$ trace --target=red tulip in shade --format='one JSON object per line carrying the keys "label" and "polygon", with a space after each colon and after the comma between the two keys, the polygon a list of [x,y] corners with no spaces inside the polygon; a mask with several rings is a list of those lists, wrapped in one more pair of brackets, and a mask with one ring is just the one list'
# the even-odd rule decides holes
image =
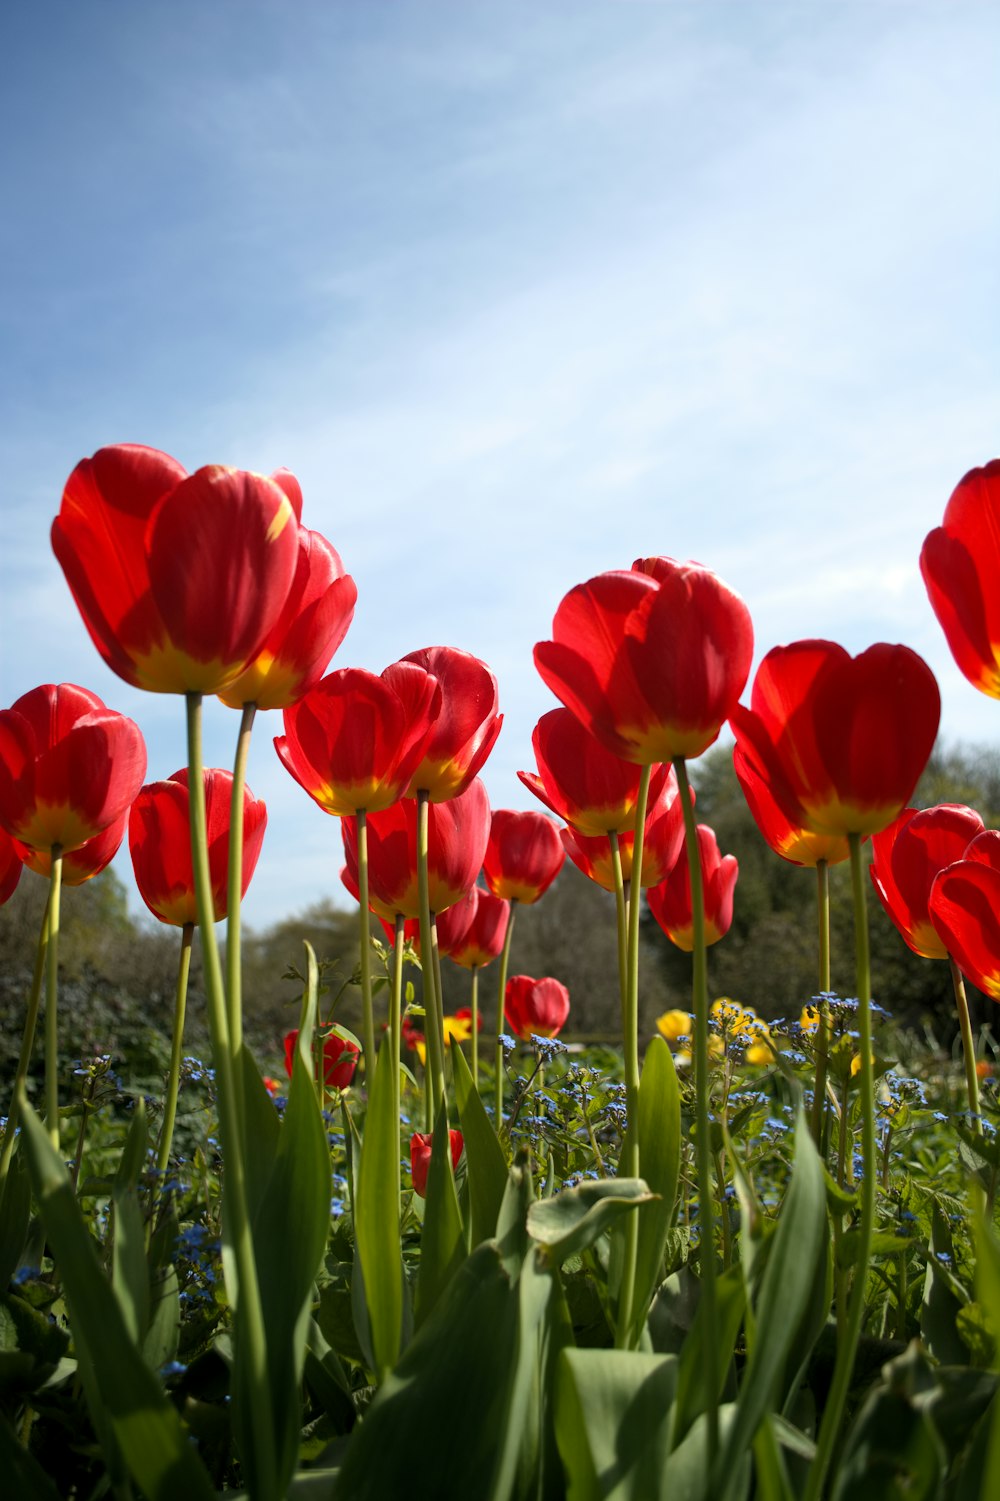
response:
{"label": "red tulip in shade", "polygon": [[713,744],[742,693],[752,660],[753,634],[749,613],[742,599],[706,568],[665,558],[638,559],[631,571],[606,572],[571,590],[558,607],[553,623],[553,640],[537,644],[534,655],[537,670],[556,696],[605,747],[618,757],[644,765],[696,757]]}
{"label": "red tulip in shade", "polygon": [[[79,886],[103,871],[117,854],[125,834],[128,817],[126,812],[106,829],[62,858],[62,885]],[[52,860],[50,851],[33,849],[15,840],[14,845],[24,865],[45,878],[50,877]]]}
{"label": "red tulip in shade", "polygon": [[146,750],[139,727],[130,719],[107,708],[95,694],[71,684],[45,685],[32,690],[0,714],[0,824],[12,837],[34,849],[50,851],[57,845],[64,854],[79,847],[120,819],[138,793],[146,767]]}
{"label": "red tulip in shade", "polygon": [[[345,1090],[352,1082],[359,1054],[358,1048],[348,1040],[335,1033],[331,1033],[323,1041],[323,1057],[324,1081],[327,1088]],[[285,1065],[288,1076],[292,1077],[296,1045],[300,1030],[295,1029],[286,1033],[284,1040]]]}
{"label": "red tulip in shade", "polygon": [[[518,771],[520,781],[580,835],[597,838],[612,832],[623,833],[634,828],[640,776],[638,765],[610,753],[567,708],[558,708],[545,713],[538,722],[531,738],[539,774]],[[648,794],[650,806],[659,798],[668,769],[662,766],[654,771]]]}
{"label": "red tulip in shade", "polygon": [[[431,1134],[413,1133],[410,1143],[411,1176],[414,1191],[422,1198],[426,1197],[427,1182],[432,1152],[433,1138]],[[461,1131],[451,1129],[449,1133],[449,1142],[453,1172],[457,1167],[465,1145]]]}
{"label": "red tulip in shade", "polygon": [[504,1013],[509,1030],[524,1041],[532,1036],[555,1037],[566,1022],[570,1008],[569,992],[562,983],[551,977],[536,979],[526,975],[515,975],[507,981],[504,1003]]}
{"label": "red tulip in shade", "polygon": [[52,545],[94,644],[112,670],[135,686],[156,691],[216,693],[235,680],[262,649],[286,606],[298,559],[297,482],[284,471],[271,477],[210,465],[190,475],[170,456],[138,444],[107,447],[79,464],[69,478],[52,532]]}
{"label": "red tulip in shade", "polygon": [[[698,825],[697,830],[704,891],[705,942],[709,944],[719,941],[728,931],[732,921],[734,892],[738,875],[738,862],[734,855],[721,856],[714,832],[707,825]],[[647,896],[650,911],[660,927],[676,946],[687,952],[693,951],[694,939],[689,867],[685,848],[669,876],[659,885],[650,889]]]}
{"label": "red tulip in shade", "polygon": [[565,857],[557,826],[548,816],[537,812],[502,809],[493,812],[489,838],[483,862],[483,872],[487,885],[494,896],[527,904],[536,903],[552,883],[562,867]]}
{"label": "red tulip in shade", "polygon": [[828,836],[869,835],[887,827],[905,806],[930,755],[938,727],[941,701],[934,676],[921,658],[905,646],[880,643],[853,658],[835,642],[808,640],[773,649],[763,660],[754,680],[750,709],[738,706],[730,717],[739,750],[750,772],[765,784],[782,814],[795,826]]}
{"label": "red tulip in shade", "polygon": [[[483,783],[476,778],[464,792],[446,802],[429,805],[428,850],[430,904],[432,913],[440,913],[458,901],[474,886],[483,862],[490,826],[489,802]],[[387,922],[394,922],[396,914],[418,918],[420,909],[416,858],[417,808],[414,799],[406,798],[367,818],[370,907]],[[342,877],[346,886],[357,896],[358,886],[356,820],[345,816],[342,822],[346,867]]]}
{"label": "red tulip in shade", "polygon": [[359,669],[341,669],[326,676],[294,706],[284,709],[285,736],[274,739],[278,757],[296,780],[327,813],[348,816],[363,810],[370,814],[386,809],[406,792],[412,773],[420,761],[441,705],[441,689],[435,677],[413,663],[396,663],[379,676]]}
{"label": "red tulip in shade", "polygon": [[930,919],[946,951],[966,977],[992,999],[1000,1001],[1000,847],[1000,832],[986,830],[972,840],[960,860],[941,871],[932,884],[929,905]]}
{"label": "red tulip in shade", "polygon": [[432,803],[444,801],[459,795],[467,788],[485,763],[500,732],[503,716],[498,713],[498,688],[494,675],[484,663],[470,653],[453,648],[439,646],[411,652],[401,660],[420,666],[439,681],[442,693],[441,708],[423,752],[423,757],[412,773],[408,790],[410,795],[425,791]]}
{"label": "red tulip in shade", "polygon": [[319,682],[352,622],[357,593],[353,578],[346,575],[339,554],[320,533],[299,527],[298,535],[298,558],[292,586],[282,612],[257,656],[238,678],[219,695],[223,702],[235,709],[252,702],[259,709],[287,708],[296,702]]}
{"label": "red tulip in shade", "polygon": [[[187,769],[181,769],[168,780],[146,785],[136,798],[129,820],[129,845],[137,885],[144,902],[159,920],[177,926],[197,923],[189,818],[189,786]],[[222,769],[206,769],[204,773],[209,868],[215,922],[227,917],[228,895],[228,851],[232,774]],[[260,853],[266,825],[266,806],[245,788],[241,895],[246,893]]]}
{"label": "red tulip in shade", "polygon": [[0,828],[0,905],[6,903],[16,890],[23,868],[23,862],[20,851],[26,847],[17,845],[4,830]]}
{"label": "red tulip in shade", "polygon": [[971,470],[959,483],[946,505],[942,526],[929,533],[921,551],[920,566],[930,600],[959,669],[974,686],[990,696],[1000,697],[1000,460],[994,460],[982,467]]}
{"label": "red tulip in shade", "polygon": [[511,909],[507,901],[474,886],[466,896],[442,913],[436,921],[441,953],[462,967],[472,969],[485,967],[502,953]]}
{"label": "red tulip in shade", "polygon": [[872,837],[873,860],[870,869],[872,882],[883,906],[911,950],[924,957],[946,959],[950,953],[932,921],[929,908],[931,889],[938,874],[964,857],[971,842],[984,831],[980,814],[965,806],[945,804],[920,811],[907,807],[887,829]]}
{"label": "red tulip in shade", "polygon": [[[659,885],[674,867],[684,842],[684,823],[676,776],[672,768],[664,768],[668,773],[656,801],[649,807],[644,832],[641,883],[642,888]],[[585,837],[569,827],[560,831],[564,849],[583,874],[605,889],[614,892],[616,885],[610,842],[607,836]],[[619,835],[619,850],[623,880],[631,881],[634,833],[627,832]],[[694,804],[693,789],[690,797]]]}
{"label": "red tulip in shade", "polygon": [[849,845],[845,836],[816,834],[791,822],[774,799],[766,782],[753,770],[738,744],[734,749],[734,768],[748,805],[760,832],[773,851],[790,863],[804,867],[815,867],[823,860],[828,866],[846,861],[849,856]]}

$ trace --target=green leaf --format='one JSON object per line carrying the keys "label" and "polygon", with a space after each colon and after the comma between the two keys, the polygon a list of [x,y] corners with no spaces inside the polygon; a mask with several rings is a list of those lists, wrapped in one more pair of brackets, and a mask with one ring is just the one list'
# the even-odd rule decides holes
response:
{"label": "green leaf", "polygon": [[451,1046],[454,1084],[464,1142],[468,1177],[472,1247],[495,1235],[501,1205],[507,1185],[508,1164],[502,1147],[472,1079],[471,1071],[459,1044],[453,1040]]}
{"label": "green leaf", "polygon": [[8,1400],[40,1389],[56,1370],[69,1345],[69,1334],[14,1291],[8,1294],[0,1294],[0,1395]]}
{"label": "green leaf", "polygon": [[908,1501],[937,1501],[948,1458],[926,1407],[936,1392],[933,1372],[925,1355],[916,1341],[900,1357],[886,1365],[875,1389],[869,1394],[850,1431],[837,1468],[831,1501],[883,1501],[887,1497],[906,1497]]}
{"label": "green leaf", "polygon": [[572,1501],[602,1501],[613,1496],[616,1501],[658,1501],[669,1496],[662,1484],[670,1447],[671,1410],[677,1379],[677,1357],[616,1350],[582,1350],[565,1348],[558,1359],[554,1400],[556,1437]]}
{"label": "green leaf", "polygon": [[139,1097],[113,1184],[114,1228],[112,1264],[112,1285],[118,1298],[129,1334],[134,1342],[141,1345],[148,1329],[150,1312],[149,1277],[145,1246],[145,1228],[136,1185],[145,1164],[148,1137],[144,1101]]}
{"label": "green leaf", "polygon": [[0,1472],[3,1476],[7,1494],[21,1501],[60,1501],[59,1494],[54,1485],[39,1463],[16,1439],[6,1419],[0,1415]]}
{"label": "green leaf", "polygon": [[817,1284],[817,1265],[827,1253],[828,1229],[826,1188],[822,1165],[801,1109],[798,1115],[792,1175],[774,1235],[770,1239],[755,1315],[756,1334],[729,1433],[715,1470],[713,1495],[724,1501],[733,1496],[739,1483],[739,1465],[767,1412],[775,1407],[775,1396],[794,1341],[808,1312]]}
{"label": "green leaf", "polygon": [[452,1168],[449,1130],[445,1103],[442,1098],[434,1128],[431,1159],[428,1170],[416,1310],[417,1328],[425,1320],[456,1269],[464,1258],[465,1249],[462,1221]]}
{"label": "green leaf", "polygon": [[[1000,1245],[992,1226],[987,1220],[981,1204],[976,1202],[972,1216],[973,1237],[976,1251],[976,1288],[978,1300],[990,1309],[1000,1309]],[[989,1435],[982,1456],[982,1471],[983,1481],[980,1496],[1000,1496],[1000,1396],[992,1403],[991,1414],[987,1415]],[[1000,1346],[994,1367],[1000,1370]]]}
{"label": "green leaf", "polygon": [[537,1251],[532,1249],[525,1258],[518,1281],[518,1331],[517,1348],[503,1421],[500,1428],[501,1444],[490,1501],[507,1501],[520,1474],[527,1488],[539,1473],[542,1461],[541,1450],[548,1408],[542,1383],[543,1331],[553,1294],[554,1274]]}
{"label": "green leaf", "polygon": [[178,1281],[175,1268],[171,1265],[159,1269],[150,1281],[150,1313],[147,1330],[141,1346],[143,1355],[151,1370],[158,1373],[164,1365],[175,1358],[178,1350],[180,1330],[180,1305]]}
{"label": "green leaf", "polygon": [[0,1290],[7,1287],[19,1264],[27,1238],[30,1219],[31,1197],[30,1183],[18,1144],[15,1144],[0,1202]]}
{"label": "green leaf", "polygon": [[67,1172],[30,1104],[22,1097],[22,1124],[26,1153],[36,1198],[61,1275],[77,1347],[89,1360],[102,1408],[109,1414],[130,1471],[150,1501],[174,1501],[181,1494],[189,1501],[214,1501],[215,1490],[175,1411],[130,1338],[117,1299],[101,1270],[92,1241],[83,1222]]}
{"label": "green leaf", "polygon": [[957,1327],[957,1316],[968,1296],[959,1297],[954,1277],[950,1270],[954,1249],[948,1225],[936,1202],[933,1207],[931,1239],[926,1266],[923,1296],[920,1313],[920,1330],[925,1343],[935,1359],[942,1364],[959,1365],[968,1363],[968,1352]]}
{"label": "green leaf", "polygon": [[644,1180],[622,1178],[586,1182],[574,1188],[564,1190],[554,1197],[533,1202],[527,1212],[527,1229],[532,1238],[542,1243],[554,1265],[592,1245],[618,1215],[655,1200]]}
{"label": "green leaf", "polygon": [[660,1281],[666,1239],[673,1219],[681,1154],[680,1091],[670,1049],[662,1037],[656,1037],[650,1044],[645,1054],[639,1090],[638,1119],[639,1161],[643,1179],[658,1197],[639,1210],[637,1251],[632,1320],[629,1332],[629,1343],[633,1348],[638,1344],[652,1298]]}
{"label": "green leaf", "polygon": [[[708,1460],[708,1418],[704,1414],[698,1417],[682,1441],[672,1452],[664,1469],[660,1492],[655,1493],[661,1501],[717,1501],[717,1492],[711,1487]],[[748,1494],[751,1472],[750,1457],[744,1453],[729,1480],[729,1489],[735,1501],[740,1501]],[[731,1430],[736,1414],[736,1404],[725,1404],[718,1409],[720,1441],[724,1444]]]}
{"label": "green leaf", "polygon": [[[681,1347],[671,1446],[676,1449],[697,1419],[708,1408],[710,1379],[705,1356],[705,1305],[700,1295],[689,1332]],[[732,1266],[716,1279],[716,1308],[717,1352],[712,1367],[715,1378],[714,1402],[718,1403],[724,1389],[746,1304],[746,1286],[740,1267]]]}
{"label": "green leaf", "polygon": [[357,1245],[363,1276],[376,1373],[382,1381],[398,1358],[402,1334],[403,1304],[401,1280],[401,1249],[399,1215],[399,1129],[394,1104],[392,1048],[387,1034],[381,1045],[371,1088],[356,1186],[355,1223]]}

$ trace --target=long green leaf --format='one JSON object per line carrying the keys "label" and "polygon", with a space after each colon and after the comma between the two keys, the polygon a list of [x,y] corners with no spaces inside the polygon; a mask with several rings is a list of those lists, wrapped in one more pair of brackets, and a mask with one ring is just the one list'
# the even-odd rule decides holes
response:
{"label": "long green leaf", "polygon": [[673,1219],[680,1166],[681,1142],[680,1090],[670,1050],[663,1037],[657,1037],[650,1044],[645,1054],[639,1090],[638,1125],[640,1170],[651,1191],[660,1197],[639,1209],[637,1250],[632,1319],[629,1334],[629,1346],[637,1347],[653,1295],[659,1283],[667,1236]]}
{"label": "long green leaf", "polygon": [[138,1180],[145,1163],[148,1138],[144,1101],[139,1097],[113,1184],[114,1228],[112,1266],[112,1283],[132,1340],[141,1345],[149,1326],[150,1310],[149,1272],[145,1247],[145,1229],[138,1196]]}
{"label": "long green leaf", "polygon": [[675,1356],[617,1350],[565,1349],[557,1362],[555,1397],[556,1438],[573,1501],[652,1501],[668,1496],[661,1483],[670,1447],[671,1410],[676,1386],[678,1363]]}
{"label": "long green leaf", "polygon": [[543,1332],[553,1293],[555,1272],[533,1248],[525,1258],[518,1281],[518,1333],[517,1350],[501,1430],[501,1442],[490,1501],[508,1501],[519,1473],[528,1485],[540,1469],[545,1414],[541,1378]]}
{"label": "long green leaf", "polygon": [[214,1488],[174,1409],[129,1337],[119,1304],[99,1265],[96,1250],[84,1224],[67,1173],[44,1128],[25,1098],[21,1101],[24,1143],[35,1194],[62,1279],[76,1344],[90,1362],[102,1405],[107,1410],[131,1473],[150,1501],[174,1501],[181,1495],[188,1501],[215,1501]]}
{"label": "long green leaf", "polygon": [[472,1247],[495,1235],[501,1205],[507,1184],[508,1165],[504,1152],[473,1081],[471,1072],[460,1045],[454,1040],[451,1045],[454,1084],[464,1142],[468,1178]]}
{"label": "long green leaf", "polygon": [[689,1333],[681,1348],[671,1447],[676,1448],[701,1414],[708,1409],[710,1396],[717,1404],[721,1397],[732,1361],[732,1355],[746,1306],[746,1290],[740,1268],[733,1266],[720,1275],[716,1283],[716,1318],[717,1356],[712,1365],[716,1384],[714,1393],[710,1394],[703,1349],[705,1335],[705,1306],[700,1296]]}
{"label": "long green leaf", "polygon": [[417,1328],[424,1321],[464,1256],[465,1249],[462,1222],[452,1167],[448,1121],[444,1102],[442,1098],[435,1125],[427,1182],[416,1309]]}
{"label": "long green leaf", "polygon": [[394,1107],[391,1048],[387,1034],[380,1049],[371,1089],[356,1184],[355,1225],[357,1246],[363,1273],[376,1374],[382,1381],[396,1362],[401,1344],[403,1311],[399,1209],[399,1129]]}

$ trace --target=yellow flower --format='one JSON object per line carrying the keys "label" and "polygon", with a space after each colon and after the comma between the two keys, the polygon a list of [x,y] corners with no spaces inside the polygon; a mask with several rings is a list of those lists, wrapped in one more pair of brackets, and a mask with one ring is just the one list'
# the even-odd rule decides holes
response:
{"label": "yellow flower", "polygon": [[[850,1068],[850,1073],[853,1078],[860,1072],[862,1065],[862,1056],[856,1053],[852,1058]],[[874,1054],[871,1054],[871,1063],[874,1068],[876,1060]]]}
{"label": "yellow flower", "polygon": [[681,1010],[669,1010],[656,1019],[657,1029],[668,1042],[672,1042],[681,1037],[689,1038],[693,1035],[694,1019],[692,1015]]}
{"label": "yellow flower", "polygon": [[710,1017],[721,1028],[738,1028],[742,1022],[746,1013],[744,1007],[738,1002],[728,997],[720,997],[711,1005]]}
{"label": "yellow flower", "polygon": [[747,1063],[753,1065],[766,1065],[771,1063],[775,1056],[775,1050],[770,1040],[766,1027],[746,1049],[745,1058]]}
{"label": "yellow flower", "polygon": [[471,1017],[462,1018],[448,1015],[443,1018],[444,1041],[447,1046],[453,1039],[461,1043],[468,1041],[471,1036]]}
{"label": "yellow flower", "polygon": [[[718,1062],[723,1060],[725,1056],[725,1045],[720,1035],[714,1033],[709,1035],[708,1044],[709,1058],[710,1062]],[[689,1049],[685,1047],[674,1054],[676,1064],[689,1065],[692,1061],[692,1055]]]}
{"label": "yellow flower", "polygon": [[820,1021],[820,1013],[818,1008],[813,1005],[806,1005],[801,1012],[800,1021],[800,1027],[802,1031],[814,1031],[818,1029]]}

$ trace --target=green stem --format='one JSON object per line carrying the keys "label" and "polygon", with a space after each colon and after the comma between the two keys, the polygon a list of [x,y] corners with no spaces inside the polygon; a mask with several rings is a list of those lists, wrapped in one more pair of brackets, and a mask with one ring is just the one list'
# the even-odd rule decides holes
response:
{"label": "green stem", "polygon": [[235,1079],[235,1066],[220,956],[216,937],[208,855],[201,726],[202,694],[193,692],[186,694],[191,836],[197,916],[202,946],[207,1011],[215,1065],[220,1134],[224,1167],[223,1188],[225,1237],[232,1247],[236,1273],[235,1286],[229,1290],[237,1317],[237,1353],[246,1384],[249,1414],[244,1430],[252,1437],[259,1496],[268,1498],[276,1494],[276,1463],[272,1403],[268,1382],[265,1328],[248,1209],[243,1147]]}
{"label": "green stem", "polygon": [[356,815],[358,882],[360,907],[360,969],[363,1015],[363,1038],[366,1087],[370,1094],[374,1080],[377,1054],[375,1038],[371,973],[371,953],[367,827],[366,809],[358,809]]}
{"label": "green stem", "polygon": [[[397,914],[395,920],[392,979],[389,1004],[389,1020],[390,1040],[393,1068],[393,1108],[397,1132],[399,1131],[401,1111],[400,1092],[401,1052],[401,1026],[405,931],[405,916]],[[396,1151],[397,1197],[401,1196],[400,1151]]]}
{"label": "green stem", "polygon": [[615,886],[620,1002],[623,1017],[627,1005],[628,969],[629,894],[631,884],[624,881],[623,876],[619,836],[615,830],[608,834]]}
{"label": "green stem", "polygon": [[[251,702],[243,706],[234,765],[231,795],[228,852],[226,955],[226,989],[230,1043],[234,1059],[238,1060],[242,1044],[241,912],[244,828],[244,799],[247,765],[252,728],[256,712],[256,704]],[[237,1065],[234,1077],[239,1115],[242,1126],[243,1109],[242,1070]]]}
{"label": "green stem", "polygon": [[500,1039],[505,1030],[505,994],[510,953],[516,906],[516,899],[510,898],[508,922],[498,972],[497,1033],[495,1055],[495,1128],[499,1136],[503,1123],[503,1110],[504,1058],[503,1049]]}
{"label": "green stem", "polygon": [[703,1349],[705,1390],[708,1394],[707,1419],[707,1470],[713,1470],[718,1447],[718,1322],[716,1298],[715,1227],[710,1126],[710,1085],[709,1018],[703,884],[698,836],[685,760],[679,757],[673,761],[684,818],[686,851],[690,885],[693,943],[693,1008],[695,1020],[694,1057],[696,1131],[696,1163],[699,1204],[701,1295],[705,1313]]}
{"label": "green stem", "polygon": [[58,1152],[60,1144],[58,1072],[58,1024],[57,1007],[58,985],[58,945],[60,918],[60,902],[62,879],[62,853],[60,845],[53,845],[51,853],[46,976],[45,1049],[46,1055],[46,1107],[47,1125],[51,1142]]}
{"label": "green stem", "polygon": [[17,1136],[21,1090],[27,1075],[33,1050],[47,950],[49,913],[48,895],[42,917],[19,1059],[7,1119],[0,1162],[0,1214],[2,1210],[8,1174]]}
{"label": "green stem", "polygon": [[478,1073],[479,1051],[478,1040],[479,1018],[478,995],[478,967],[473,965],[471,971],[470,1019],[471,1023],[471,1054],[473,1082],[478,1091]]}
{"label": "green stem", "polygon": [[871,986],[865,874],[860,833],[849,834],[855,925],[859,1043],[861,1062],[858,1077],[861,1106],[863,1177],[861,1187],[858,1255],[842,1338],[838,1342],[833,1378],[818,1436],[816,1454],[808,1475],[805,1501],[818,1501],[840,1431],[863,1321],[868,1268],[875,1225],[877,1160],[876,1155],[874,1085],[870,999]]}
{"label": "green stem", "polygon": [[75,1152],[70,1173],[70,1179],[75,1193],[78,1187],[87,1130],[90,1115],[93,1108],[93,1101],[96,1085],[96,1079],[92,1075],[88,1079],[81,1100],[81,1116]]}
{"label": "green stem", "polygon": [[444,1066],[443,1022],[439,997],[436,990],[433,954],[432,919],[429,894],[429,797],[425,789],[417,792],[417,865],[420,920],[421,961],[425,1018],[425,1032],[428,1066],[425,1073],[430,1119],[436,1119],[438,1107],[444,1096]]}
{"label": "green stem", "polygon": [[171,1057],[157,1157],[157,1168],[160,1173],[166,1172],[169,1160],[176,1117],[182,1056],[187,994],[194,929],[192,923],[185,923],[181,931],[181,947],[176,985]]}
{"label": "green stem", "polygon": [[[639,924],[641,910],[641,874],[648,793],[652,766],[642,766],[640,774],[636,808],[632,860],[629,885],[626,970],[622,1014],[627,1129],[622,1157],[619,1166],[619,1176],[637,1178],[640,1173],[639,1137],[638,1132],[640,1076],[638,1046]],[[638,1249],[638,1218],[634,1214],[628,1216],[624,1227],[624,1252],[615,1341],[616,1348],[628,1348],[632,1341],[633,1310]]]}
{"label": "green stem", "polygon": [[978,1134],[983,1135],[983,1127],[980,1109],[978,1078],[976,1071],[975,1046],[968,1003],[963,976],[954,959],[949,956],[949,963],[960,1025],[969,1109],[973,1117],[973,1127]]}
{"label": "green stem", "polygon": [[[811,1124],[813,1137],[818,1149],[822,1149],[825,1094],[830,1040],[829,1002],[824,999],[820,1001],[816,1051],[816,1066]],[[819,991],[824,997],[831,989],[830,959],[830,899],[828,862],[821,860],[816,864],[817,880],[817,913],[819,968]]]}

